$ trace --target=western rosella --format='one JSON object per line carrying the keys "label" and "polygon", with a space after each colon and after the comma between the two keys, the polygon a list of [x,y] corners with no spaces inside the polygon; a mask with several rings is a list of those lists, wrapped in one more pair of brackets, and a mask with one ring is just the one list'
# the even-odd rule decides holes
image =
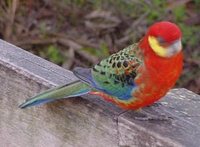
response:
{"label": "western rosella", "polygon": [[109,101],[110,101],[125,109],[131,109],[135,110],[150,105],[165,95],[174,85],[181,73],[183,64],[183,59],[181,39],[181,32],[178,26],[173,23],[165,21],[154,23],[150,28],[149,28],[145,36],[137,43],[131,45],[103,60],[92,68],[83,68],[79,67],[75,68],[73,72],[79,79],[79,80],[69,84],[54,88],[26,100],[23,104],[20,105],[20,108],[24,108],[64,98],[79,96],[86,94],[98,95]]}

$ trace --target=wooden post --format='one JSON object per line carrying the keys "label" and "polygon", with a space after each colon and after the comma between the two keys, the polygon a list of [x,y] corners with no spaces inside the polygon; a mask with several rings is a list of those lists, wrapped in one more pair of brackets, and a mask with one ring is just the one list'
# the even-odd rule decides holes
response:
{"label": "wooden post", "polygon": [[122,110],[115,106],[97,97],[87,96],[76,98],[71,98],[67,100],[62,100],[41,106],[23,110],[19,109],[18,105],[24,101],[25,99],[54,86],[72,82],[77,79],[71,72],[49,62],[4,41],[0,40],[0,95],[0,142],[1,146],[11,147],[16,146],[31,146],[40,147],[47,146],[52,147],[56,146],[97,147],[107,146],[111,147],[122,146],[157,146],[162,147],[175,146],[173,147],[183,146],[198,147],[200,143],[200,116],[199,112],[200,104],[200,96],[193,93],[185,89],[175,89],[170,91],[161,102],[163,105],[153,106],[144,110],[157,115],[163,114],[174,118],[170,121],[139,121],[134,119],[135,112]]}

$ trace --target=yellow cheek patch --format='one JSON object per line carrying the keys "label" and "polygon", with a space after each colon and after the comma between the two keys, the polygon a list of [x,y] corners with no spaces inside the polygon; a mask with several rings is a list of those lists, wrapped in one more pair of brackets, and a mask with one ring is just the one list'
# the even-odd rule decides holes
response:
{"label": "yellow cheek patch", "polygon": [[149,36],[148,39],[149,44],[153,51],[158,55],[162,57],[166,57],[167,55],[167,51],[164,47],[160,46],[158,41],[155,37],[151,36]]}

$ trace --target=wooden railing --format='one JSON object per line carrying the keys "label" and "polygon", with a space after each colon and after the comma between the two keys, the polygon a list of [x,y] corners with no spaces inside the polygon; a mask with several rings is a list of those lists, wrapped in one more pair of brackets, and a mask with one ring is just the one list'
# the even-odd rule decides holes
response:
{"label": "wooden railing", "polygon": [[137,147],[152,146],[166,147],[171,146],[177,147],[181,146],[192,147],[200,147],[200,96],[185,89],[173,89],[159,102],[163,105],[155,105],[144,110],[155,115],[160,115],[162,114],[174,118],[169,121],[140,121],[134,119],[135,112],[122,110],[115,106],[97,97],[88,96],[76,98],[71,98],[67,100],[63,100],[37,107],[33,107],[25,110],[19,109],[17,106],[27,98],[32,96],[51,87],[72,82],[77,79],[71,72],[49,62],[19,48],[4,41],[0,40],[0,102],[0,146],[11,147],[31,147],[29,146],[41,147],[46,146],[51,147],[65,146],[96,147],[139,146]]}

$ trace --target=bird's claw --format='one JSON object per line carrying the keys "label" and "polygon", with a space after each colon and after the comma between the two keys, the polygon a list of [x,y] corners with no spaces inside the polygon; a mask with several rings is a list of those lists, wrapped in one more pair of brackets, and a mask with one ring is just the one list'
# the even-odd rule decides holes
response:
{"label": "bird's claw", "polygon": [[174,118],[170,117],[164,115],[161,115],[157,116],[151,116],[137,117],[139,116],[134,117],[135,120],[146,121],[168,121],[173,119]]}
{"label": "bird's claw", "polygon": [[134,120],[135,118],[135,120],[146,121],[168,121],[173,119],[172,117],[168,116],[158,113],[158,112],[154,114],[152,113],[150,113],[144,110],[142,110],[135,112]]}

